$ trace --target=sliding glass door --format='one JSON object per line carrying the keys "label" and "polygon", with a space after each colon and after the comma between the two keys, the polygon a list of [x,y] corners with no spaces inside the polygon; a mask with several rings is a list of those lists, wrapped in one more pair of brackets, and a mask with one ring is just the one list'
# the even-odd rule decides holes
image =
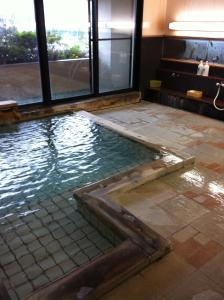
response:
{"label": "sliding glass door", "polygon": [[90,46],[89,42],[90,38],[89,17],[89,8],[87,0],[65,0],[61,1],[49,0],[44,0],[44,8],[47,44],[50,78],[52,99],[64,99],[83,95],[87,95],[91,93],[90,54]]}
{"label": "sliding glass door", "polygon": [[98,0],[98,36],[99,58],[99,89],[100,93],[132,88],[133,58],[134,44],[133,44],[135,28],[135,0]]}

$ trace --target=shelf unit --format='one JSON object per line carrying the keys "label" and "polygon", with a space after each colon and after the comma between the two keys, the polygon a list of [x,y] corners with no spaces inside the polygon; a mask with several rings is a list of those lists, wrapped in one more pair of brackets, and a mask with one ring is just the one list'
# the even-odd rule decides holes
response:
{"label": "shelf unit", "polygon": [[[198,103],[205,103],[211,105],[213,105],[213,99],[207,97],[197,98],[189,96],[185,93],[181,92],[179,92],[175,90],[164,88],[149,88],[149,90],[153,91],[160,94],[164,93],[179,97],[179,98],[183,98],[188,99],[192,101],[194,101]],[[219,99],[216,103],[220,108],[224,108],[224,101],[220,100]]]}
{"label": "shelf unit", "polygon": [[[149,97],[153,97],[156,101],[165,104],[203,114],[223,120],[224,120],[224,112],[216,111],[212,103],[217,92],[216,82],[224,82],[224,65],[213,63],[210,64],[210,76],[200,76],[196,74],[199,61],[191,60],[168,58],[161,58],[160,66],[157,72],[157,78],[162,81],[162,85],[161,89],[148,88],[148,93]],[[203,97],[198,99],[199,98],[190,97],[185,94],[189,90],[199,90],[203,91]],[[217,104],[220,108],[224,108],[224,89],[222,89]]]}
{"label": "shelf unit", "polygon": [[[158,77],[163,81],[163,87],[174,91],[181,92],[185,94],[187,90],[193,89],[202,91],[204,96],[203,95],[202,101],[213,100],[217,92],[217,88],[216,83],[224,81],[224,65],[218,64],[210,64],[210,71],[209,76],[200,76],[196,74],[198,65],[198,62],[193,60],[176,59],[168,58],[162,58],[160,67],[158,71]],[[221,90],[220,99],[224,99],[224,90]]]}
{"label": "shelf unit", "polygon": [[[167,58],[164,57],[160,59],[162,60],[160,61],[167,62],[182,64],[189,64],[198,66],[199,62],[200,61],[183,59]],[[224,65],[222,64],[213,63],[209,63],[210,67],[213,68],[217,68],[224,69]]]}
{"label": "shelf unit", "polygon": [[[161,68],[169,69],[173,69],[177,71],[183,71],[189,73],[191,73],[191,75],[196,75],[199,62],[195,60],[178,59],[168,58],[161,58]],[[209,74],[208,78],[216,78],[220,80],[224,80],[224,65],[222,64],[213,63],[209,63],[210,68],[209,70]]]}
{"label": "shelf unit", "polygon": [[[180,74],[187,75],[188,75],[194,78],[198,78],[196,79],[200,78],[204,80],[206,80],[210,79],[218,81],[223,81],[224,83],[224,78],[215,76],[206,76],[198,75],[190,72],[175,70],[177,69],[169,69],[168,71],[172,71],[170,72]],[[168,70],[164,68],[162,69],[160,69],[166,71]]]}

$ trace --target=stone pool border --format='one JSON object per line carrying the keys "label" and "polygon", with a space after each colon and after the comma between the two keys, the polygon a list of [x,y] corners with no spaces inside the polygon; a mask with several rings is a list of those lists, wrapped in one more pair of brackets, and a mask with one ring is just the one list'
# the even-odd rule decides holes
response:
{"label": "stone pool border", "polygon": [[163,158],[154,162],[137,167],[131,170],[120,173],[111,177],[85,187],[74,191],[74,197],[77,199],[80,210],[85,213],[86,219],[103,234],[105,235],[105,227],[101,224],[106,224],[110,232],[115,232],[122,241],[117,247],[84,266],[34,293],[26,300],[35,300],[39,299],[43,300],[75,299],[79,300],[96,299],[118,284],[166,254],[171,249],[170,242],[151,229],[120,205],[111,200],[110,194],[131,190],[138,186],[155,179],[182,168],[187,167],[194,163],[194,157],[189,156],[188,154],[172,152],[162,146],[150,143],[148,139],[141,135],[131,132],[127,129],[92,114],[82,111],[81,115],[90,119],[96,123],[121,134],[122,135],[163,153]]}
{"label": "stone pool border", "polygon": [[[69,113],[82,110],[89,111],[93,111],[110,108],[115,108],[133,104],[139,103],[141,99],[141,93],[133,91],[131,92],[126,92],[126,93],[110,95],[93,98],[83,101],[82,100],[78,101],[68,102],[59,104],[57,103],[52,103],[52,106],[47,105],[42,103],[38,103],[31,105],[27,106],[27,105],[21,107],[16,105],[13,109],[9,109],[2,112],[0,106],[0,125],[10,124],[15,123],[33,120],[41,118],[46,117],[62,114]],[[1,106],[1,100],[0,103]]]}

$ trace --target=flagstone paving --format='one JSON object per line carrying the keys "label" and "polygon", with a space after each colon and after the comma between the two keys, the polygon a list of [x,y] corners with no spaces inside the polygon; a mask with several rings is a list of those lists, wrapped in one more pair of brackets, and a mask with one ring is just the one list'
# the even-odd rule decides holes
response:
{"label": "flagstone paving", "polygon": [[174,151],[183,151],[195,155],[196,161],[194,166],[171,174],[122,194],[112,194],[111,198],[124,206],[149,226],[170,240],[172,244],[172,251],[168,255],[125,282],[104,296],[99,300],[121,300],[125,299],[134,300],[219,300],[224,299],[224,158],[224,123],[219,121],[176,109],[148,102],[142,102],[141,104],[115,109],[95,112],[100,116],[140,134],[145,135],[153,143],[160,144]]}

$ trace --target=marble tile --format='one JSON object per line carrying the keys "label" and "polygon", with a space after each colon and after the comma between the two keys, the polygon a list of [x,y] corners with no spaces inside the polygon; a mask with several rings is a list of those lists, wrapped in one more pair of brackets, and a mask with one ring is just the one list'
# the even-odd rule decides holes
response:
{"label": "marble tile", "polygon": [[[129,108],[129,114],[131,110],[138,111],[138,118],[144,111],[144,123],[134,123],[131,130],[143,134],[154,143],[185,151],[196,156],[195,167],[170,174],[148,185],[146,184],[126,194],[119,195],[118,201],[152,228],[163,235],[172,239],[173,243],[173,253],[146,269],[143,279],[136,282],[136,292],[140,286],[143,290],[148,288],[147,298],[141,297],[141,293],[133,299],[151,299],[150,292],[152,286],[152,298],[160,291],[166,299],[174,300],[219,300],[224,299],[223,288],[224,277],[223,273],[224,219],[224,157],[223,144],[224,126],[223,122],[153,103],[144,102]],[[119,299],[128,298],[132,299],[133,291],[130,286],[124,283],[122,287],[122,294],[118,288],[114,290],[109,299]],[[110,111],[109,116],[116,123],[122,122],[122,115],[117,115],[117,111]],[[101,111],[101,116],[107,118],[107,112]],[[122,123],[129,128],[129,123]],[[194,272],[197,268],[201,271]],[[126,108],[121,109],[124,113]]]}
{"label": "marble tile", "polygon": [[204,300],[223,300],[224,298],[224,289],[216,285],[213,281],[209,279],[205,276],[197,272],[193,274],[188,278],[181,284],[178,287],[167,293],[166,297],[170,300]]}
{"label": "marble tile", "polygon": [[[166,237],[170,237],[176,232],[182,229],[185,225],[185,223],[179,218],[168,212],[162,208],[157,206],[140,211],[142,212],[136,213],[137,217],[150,227],[161,234],[162,236]],[[135,214],[135,211],[132,211],[133,214]]]}
{"label": "marble tile", "polygon": [[193,237],[194,240],[198,242],[198,243],[202,245],[206,245],[211,239],[209,237],[202,233],[199,233]]}
{"label": "marble tile", "polygon": [[[175,253],[170,253],[165,257],[160,260],[147,268],[141,272],[142,275],[146,281],[150,286],[153,285],[155,290],[156,287],[159,293],[165,296],[170,291],[177,287],[195,271],[194,267],[193,267],[187,263]],[[150,290],[149,293],[150,296]]]}
{"label": "marble tile", "polygon": [[193,236],[197,235],[198,231],[192,227],[190,226],[188,226],[186,227],[180,231],[174,234],[173,237],[173,238],[179,242],[184,242],[188,240],[190,238],[195,237]]}
{"label": "marble tile", "polygon": [[120,285],[115,289],[108,293],[104,296],[99,299],[108,300],[122,300],[126,299],[133,300],[164,300],[163,296],[155,285],[148,280],[143,278],[143,276],[138,275],[126,281]]}
{"label": "marble tile", "polygon": [[203,233],[211,239],[218,242],[219,243],[224,246],[224,217],[223,213],[218,213],[214,211],[210,211],[212,212],[207,213],[196,220],[192,223],[192,226],[202,233]]}
{"label": "marble tile", "polygon": [[201,272],[222,287],[223,287],[224,279],[224,251],[223,251],[217,255],[211,260],[206,264],[205,264],[201,270]]}
{"label": "marble tile", "polygon": [[202,245],[193,239],[191,239],[185,243],[175,246],[177,247],[173,250],[176,252],[180,255],[191,265],[197,269],[199,269],[219,253],[223,251],[223,247],[219,244],[218,243],[213,241],[209,241],[206,245]]}
{"label": "marble tile", "polygon": [[160,204],[158,205],[161,207],[170,215],[180,219],[183,225],[184,224],[188,224],[190,223],[201,216],[202,216],[208,212],[208,210],[207,210],[192,200],[184,196],[180,195],[168,200],[167,200]]}
{"label": "marble tile", "polygon": [[176,192],[169,186],[167,184],[163,183],[158,180],[154,180],[153,184],[147,183],[138,188],[135,189],[129,192],[128,194],[112,195],[112,199],[117,202],[131,210],[143,210],[147,208],[150,208],[164,201],[172,198],[176,196]]}

